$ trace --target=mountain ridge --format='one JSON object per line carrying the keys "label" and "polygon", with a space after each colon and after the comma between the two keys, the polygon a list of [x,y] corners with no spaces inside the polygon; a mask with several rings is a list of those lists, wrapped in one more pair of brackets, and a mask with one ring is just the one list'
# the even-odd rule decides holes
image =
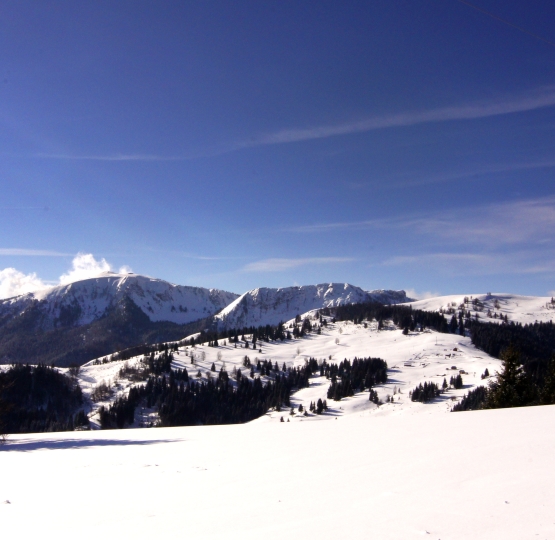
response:
{"label": "mountain ridge", "polygon": [[404,303],[412,300],[406,296],[405,291],[381,290],[365,291],[361,288],[347,283],[323,283],[315,285],[309,285],[280,288],[256,288],[246,292],[213,317],[218,328],[232,328],[274,324],[292,319],[296,316],[312,310],[327,307],[333,307],[345,304],[374,301],[382,303]]}
{"label": "mountain ridge", "polygon": [[62,326],[83,326],[103,317],[109,309],[119,302],[124,296],[128,296],[147,316],[153,322],[167,321],[177,324],[185,324],[215,314],[240,295],[217,289],[175,285],[163,280],[137,274],[119,274],[111,272],[106,272],[95,277],[6,299],[0,301],[0,317],[22,313],[28,308],[36,304],[40,305],[45,319],[46,329]]}

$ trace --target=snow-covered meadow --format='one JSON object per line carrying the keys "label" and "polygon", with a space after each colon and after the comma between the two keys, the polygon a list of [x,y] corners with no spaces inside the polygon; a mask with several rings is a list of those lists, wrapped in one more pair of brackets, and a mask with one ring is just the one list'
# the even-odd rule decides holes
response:
{"label": "snow-covered meadow", "polygon": [[555,304],[552,297],[526,296],[507,293],[487,293],[485,294],[475,294],[442,296],[411,302],[412,308],[427,311],[442,311],[448,319],[454,313],[458,314],[463,306],[465,311],[469,312],[472,318],[478,317],[482,322],[497,322],[501,320],[500,316],[506,317],[510,321],[526,324],[537,322],[547,322],[555,320]]}
{"label": "snow-covered meadow", "polygon": [[[368,390],[337,402],[328,399],[328,413],[322,416],[297,414],[292,416],[286,411],[272,411],[257,421],[279,421],[281,417],[300,421],[328,419],[352,413],[368,415],[415,414],[433,411],[449,412],[454,403],[476,385],[488,383],[480,378],[487,368],[492,376],[502,363],[474,347],[468,337],[425,331],[406,334],[392,325],[378,332],[376,324],[354,324],[350,322],[338,322],[324,327],[320,335],[313,333],[304,338],[266,343],[258,340],[256,349],[246,348],[221,341],[219,348],[202,345],[194,347],[181,347],[174,355],[173,368],[187,368],[190,377],[206,380],[207,376],[214,376],[223,366],[232,376],[239,368],[243,375],[249,375],[251,370],[242,366],[246,355],[255,366],[258,361],[270,360],[281,368],[303,365],[311,357],[320,361],[339,362],[345,359],[380,357],[389,364],[388,383],[374,387],[384,404],[379,407],[369,401]],[[113,388],[110,397],[92,404],[91,418],[94,423],[98,417],[93,413],[102,404],[107,405],[119,395],[125,394],[133,383],[118,373],[127,362],[121,361],[97,364],[93,361],[82,367],[79,374],[79,381],[87,397],[103,381]],[[450,389],[432,403],[423,404],[410,401],[409,392],[419,384],[430,380],[441,386],[444,381],[462,372],[464,387],[459,390]],[[296,410],[301,403],[304,409],[319,399],[325,399],[330,382],[324,377],[312,376],[309,388],[302,389],[292,395],[291,402]],[[137,410],[136,425],[157,421],[156,416],[151,411]],[[127,361],[128,366],[136,366],[142,357],[136,357]],[[216,366],[216,373],[211,372],[212,363]]]}
{"label": "snow-covered meadow", "polygon": [[380,417],[351,415],[327,422],[256,422],[240,425],[81,432],[13,436],[0,450],[0,518],[4,538],[111,538],[274,539],[293,538],[322,540],[342,538],[465,540],[471,539],[555,539],[555,471],[553,464],[555,406],[444,414],[427,414]]}
{"label": "snow-covered meadow", "polygon": [[[322,415],[298,413],[298,406],[326,398],[329,381],[315,374],[308,387],[293,393],[294,416],[288,410],[272,411],[248,424],[13,435],[0,449],[0,519],[5,537],[110,538],[280,538],[326,539],[347,538],[406,539],[423,537],[441,540],[474,538],[493,539],[555,538],[555,470],[551,465],[555,440],[555,406],[454,413],[448,413],[455,402],[477,384],[488,384],[481,377],[486,367],[492,376],[502,363],[475,348],[468,337],[426,331],[406,334],[391,325],[380,331],[374,323],[330,322],[321,333],[283,342],[259,343],[255,349],[220,342],[218,347],[179,347],[172,367],[187,368],[190,376],[206,380],[213,363],[231,373],[239,368],[247,377],[250,371],[242,366],[246,355],[254,365],[258,359],[289,366],[303,365],[309,357],[334,362],[357,357],[381,357],[389,363],[388,382],[375,388],[384,403],[378,407],[368,400],[368,390],[337,402],[327,399],[329,409]],[[106,401],[95,402],[89,412],[94,425],[98,406],[109,403],[138,383],[119,375],[122,367],[139,364],[141,356],[125,361],[86,364],[77,375],[86,397],[104,380],[113,389]],[[409,391],[425,380],[439,383],[462,372],[464,389],[450,389],[430,404],[414,403],[409,398]],[[136,425],[157,421],[156,411],[137,409]]]}

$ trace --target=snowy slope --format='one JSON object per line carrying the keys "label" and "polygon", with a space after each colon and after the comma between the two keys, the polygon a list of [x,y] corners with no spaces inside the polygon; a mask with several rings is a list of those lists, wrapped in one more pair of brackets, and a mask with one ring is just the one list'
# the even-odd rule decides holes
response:
{"label": "snowy slope", "polygon": [[367,292],[358,287],[349,284],[337,283],[279,288],[258,288],[245,293],[220,312],[215,318],[220,328],[226,328],[243,327],[274,324],[291,319],[298,315],[315,309],[373,300],[384,303],[399,303],[408,301],[404,291],[387,291],[379,290]]}
{"label": "snowy slope", "polygon": [[[500,369],[501,361],[475,348],[468,337],[432,332],[412,332],[407,336],[392,325],[381,331],[377,331],[377,324],[354,324],[350,322],[340,322],[323,327],[321,335],[314,333],[304,338],[266,343],[258,341],[256,350],[221,342],[219,347],[209,347],[205,345],[181,347],[174,355],[174,368],[186,368],[193,379],[200,373],[200,381],[214,375],[209,371],[213,362],[218,372],[223,366],[233,378],[233,370],[240,369],[247,377],[250,371],[242,366],[246,355],[255,366],[258,360],[269,360],[281,367],[301,366],[311,357],[332,362],[364,357],[380,357],[388,363],[388,383],[374,387],[384,404],[379,407],[369,401],[369,391],[361,392],[337,402],[327,399],[329,412],[321,416],[281,413],[272,411],[254,422],[278,422],[283,415],[293,421],[319,421],[352,414],[379,416],[448,413],[464,394],[479,385],[487,385],[488,381],[480,379],[486,368],[492,376]],[[79,381],[85,396],[89,396],[96,386],[103,382],[112,386],[112,393],[106,401],[94,403],[89,413],[94,425],[99,421],[96,412],[101,405],[108,405],[120,395],[125,395],[134,383],[118,375],[125,361],[98,364],[92,361],[80,368]],[[462,372],[464,387],[459,390],[450,389],[431,403],[425,404],[410,401],[409,392],[421,383],[433,381],[441,387],[444,377],[449,383],[450,377]],[[291,403],[297,408],[301,403],[305,409],[313,402],[326,399],[330,381],[324,377],[313,376],[309,387],[292,394]],[[136,425],[156,422],[154,411],[137,410]],[[126,362],[130,367],[139,363],[142,357],[136,357]],[[394,401],[388,401],[388,397],[394,397]]]}
{"label": "snowy slope", "polygon": [[555,431],[546,427],[555,423],[555,406],[436,415],[394,416],[386,418],[353,416],[328,422],[254,423],[243,425],[46,434],[13,436],[0,450],[3,477],[0,486],[0,517],[4,538],[33,538],[82,539],[117,538],[149,539],[158,538],[278,540],[285,538],[315,540],[359,539],[404,540],[427,538],[434,540],[511,540],[555,538],[555,469],[552,465]]}
{"label": "snowy slope", "polygon": [[506,316],[508,320],[525,324],[551,321],[555,320],[555,305],[550,297],[525,296],[505,293],[488,293],[484,294],[443,296],[411,302],[412,308],[428,311],[443,311],[448,319],[455,313],[458,315],[462,308],[470,312],[473,318],[477,315],[482,322],[500,322],[500,315]]}
{"label": "snowy slope", "polygon": [[87,324],[102,317],[109,308],[126,296],[130,297],[148,317],[152,321],[167,321],[182,324],[212,315],[237,298],[237,294],[215,289],[174,285],[165,281],[135,274],[119,274],[108,272],[97,277],[0,301],[0,315],[17,315],[40,302],[41,310],[45,317],[45,324],[53,326],[69,321],[71,326],[79,326]]}

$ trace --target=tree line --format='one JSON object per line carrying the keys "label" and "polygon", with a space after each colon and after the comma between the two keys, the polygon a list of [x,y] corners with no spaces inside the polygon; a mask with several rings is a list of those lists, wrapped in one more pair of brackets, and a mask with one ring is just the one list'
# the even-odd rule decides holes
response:
{"label": "tree line", "polygon": [[555,356],[551,357],[547,364],[542,379],[534,378],[534,372],[530,373],[526,371],[521,352],[515,346],[511,345],[500,354],[503,361],[501,370],[497,375],[495,379],[491,379],[487,387],[481,386],[469,392],[452,410],[457,411],[514,407],[555,404]]}
{"label": "tree line", "polygon": [[81,388],[72,377],[62,374],[52,367],[41,364],[34,366],[17,364],[0,373],[0,433],[19,433],[65,431],[81,426],[88,426],[88,419],[83,410],[79,410],[83,403]]}
{"label": "tree line", "polygon": [[157,408],[160,420],[159,426],[178,426],[240,423],[252,420],[264,414],[271,408],[279,411],[284,407],[290,407],[290,395],[294,391],[308,386],[310,376],[319,369],[316,360],[312,359],[302,367],[288,368],[285,372],[280,370],[270,370],[268,362],[266,375],[271,375],[271,379],[264,384],[259,376],[252,379],[240,375],[233,384],[226,370],[220,369],[216,377],[209,377],[206,381],[196,382],[187,375],[185,370],[180,370],[177,377],[175,370],[171,369],[159,376],[151,375],[145,385],[133,387],[127,396],[119,397],[110,407],[101,407],[99,411],[101,428],[120,428],[133,423],[136,417],[135,410],[141,404],[149,408]]}

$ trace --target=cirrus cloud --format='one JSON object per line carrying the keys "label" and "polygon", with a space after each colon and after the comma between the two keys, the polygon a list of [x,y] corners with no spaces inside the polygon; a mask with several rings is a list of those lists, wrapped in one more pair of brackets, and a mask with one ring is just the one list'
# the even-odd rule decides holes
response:
{"label": "cirrus cloud", "polygon": [[342,257],[315,257],[311,258],[271,258],[247,264],[242,270],[246,272],[276,272],[283,271],[311,264],[325,264],[351,262],[355,259]]}

